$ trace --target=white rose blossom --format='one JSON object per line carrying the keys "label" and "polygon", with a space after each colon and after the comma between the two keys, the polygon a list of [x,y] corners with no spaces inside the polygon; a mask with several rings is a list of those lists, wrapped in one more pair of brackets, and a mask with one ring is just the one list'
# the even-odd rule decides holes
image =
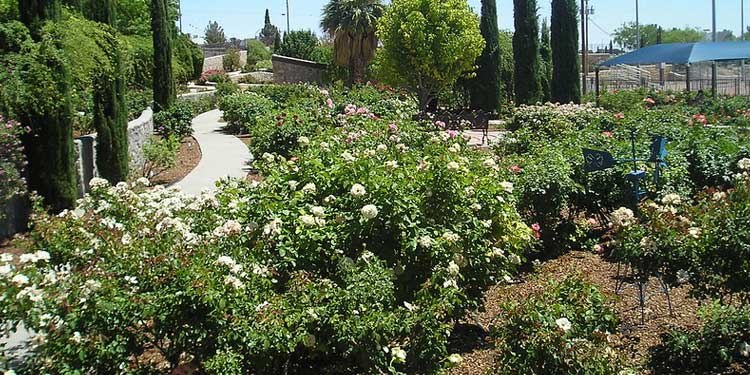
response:
{"label": "white rose blossom", "polygon": [[366,190],[364,186],[358,183],[353,185],[350,191],[351,195],[355,197],[361,197],[365,195],[366,194]]}
{"label": "white rose blossom", "polygon": [[378,210],[376,206],[371,204],[369,204],[362,207],[361,212],[362,216],[367,220],[373,219],[373,218],[377,217],[378,213]]}
{"label": "white rose blossom", "polygon": [[558,319],[555,322],[557,326],[565,332],[569,331],[572,327],[571,323],[567,318],[563,317]]}

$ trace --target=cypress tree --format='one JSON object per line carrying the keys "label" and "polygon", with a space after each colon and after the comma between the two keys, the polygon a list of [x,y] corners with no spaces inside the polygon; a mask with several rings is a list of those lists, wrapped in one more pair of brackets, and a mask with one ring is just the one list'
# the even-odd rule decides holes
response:
{"label": "cypress tree", "polygon": [[515,90],[516,104],[533,104],[542,99],[539,77],[539,30],[536,0],[514,0],[514,19],[515,31],[513,37],[513,48],[515,64],[514,82]]}
{"label": "cypress tree", "polygon": [[273,47],[273,51],[277,51],[279,49],[281,42],[281,37],[280,33],[277,32],[274,38]]}
{"label": "cypress tree", "polygon": [[61,5],[60,0],[19,0],[19,5],[20,19],[29,29],[33,38],[38,41],[40,38],[41,27],[44,21],[58,21],[61,15]]}
{"label": "cypress tree", "polygon": [[[38,192],[44,199],[45,204],[55,211],[72,207],[77,197],[76,178],[72,131],[73,123],[69,72],[54,40],[45,40],[35,46],[34,51],[26,56],[17,69],[23,72],[20,83],[25,87],[21,101],[17,107],[19,121],[31,130],[21,138],[28,162],[28,185],[30,190]],[[37,41],[41,39],[41,28],[44,22],[58,20],[60,15],[60,0],[20,0],[21,18]]]}
{"label": "cypress tree", "polygon": [[167,5],[169,0],[151,0],[151,24],[153,36],[154,57],[153,90],[155,111],[157,112],[171,107],[175,100],[176,93],[174,78],[172,68],[172,42],[171,37],[172,31],[169,25],[168,12]]}
{"label": "cypress tree", "polygon": [[[125,181],[128,177],[129,161],[127,133],[127,124],[126,83],[123,71],[122,57],[115,29],[110,27],[109,51],[111,55],[111,64],[110,69],[102,69],[94,79],[94,91],[93,95],[94,109],[94,123],[97,133],[96,163],[100,176],[114,184],[121,181]],[[92,18],[96,21],[112,26],[115,22],[115,0],[92,0],[93,13]]]}
{"label": "cypress tree", "polygon": [[493,111],[498,110],[500,94],[500,63],[499,32],[497,22],[496,0],[482,0],[480,27],[481,33],[485,41],[485,47],[477,62],[478,67],[475,78],[470,83],[470,91],[471,107],[475,109],[481,109],[487,111]]}
{"label": "cypress tree", "polygon": [[543,99],[546,102],[550,101],[551,97],[552,66],[552,62],[550,40],[550,32],[546,17],[542,22],[541,28],[540,43],[541,77],[541,84]]}
{"label": "cypress tree", "polygon": [[578,36],[577,7],[575,0],[552,0],[551,41],[553,67],[552,90],[552,100],[561,103],[581,103],[581,91],[580,68],[578,56]]}

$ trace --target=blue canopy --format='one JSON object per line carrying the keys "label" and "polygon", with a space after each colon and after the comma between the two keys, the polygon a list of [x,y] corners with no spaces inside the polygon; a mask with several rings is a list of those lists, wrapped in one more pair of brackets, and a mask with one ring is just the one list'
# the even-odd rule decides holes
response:
{"label": "blue canopy", "polygon": [[673,43],[648,46],[608,60],[601,63],[600,66],[610,66],[623,64],[630,65],[645,65],[661,63],[682,64],[694,63],[706,61],[738,60],[745,59],[750,59],[750,41],[735,41],[731,42],[708,42],[686,43]]}

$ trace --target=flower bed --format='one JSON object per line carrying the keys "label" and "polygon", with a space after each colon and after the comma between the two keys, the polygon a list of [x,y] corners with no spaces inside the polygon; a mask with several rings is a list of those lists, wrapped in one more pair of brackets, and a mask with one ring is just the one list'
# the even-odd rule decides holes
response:
{"label": "flower bed", "polygon": [[[485,288],[509,277],[521,262],[534,234],[515,211],[511,185],[493,157],[471,149],[453,132],[425,134],[409,121],[388,122],[362,106],[351,106],[338,116],[320,96],[320,122],[305,125],[284,153],[261,153],[255,166],[265,176],[261,182],[223,181],[215,194],[188,197],[173,189],[147,188],[144,180],[112,187],[100,180],[91,181],[92,191],[75,210],[53,217],[37,214],[27,254],[21,259],[3,259],[0,292],[11,304],[3,304],[2,314],[10,324],[21,320],[39,333],[35,355],[28,363],[32,371],[57,373],[76,368],[95,373],[170,371],[188,365],[210,374],[304,372],[311,367],[321,372],[386,372],[433,373],[452,363],[446,345],[452,322],[481,304]],[[287,118],[302,117],[310,104],[286,106]],[[272,128],[259,126],[267,131],[290,125],[286,121]]]}

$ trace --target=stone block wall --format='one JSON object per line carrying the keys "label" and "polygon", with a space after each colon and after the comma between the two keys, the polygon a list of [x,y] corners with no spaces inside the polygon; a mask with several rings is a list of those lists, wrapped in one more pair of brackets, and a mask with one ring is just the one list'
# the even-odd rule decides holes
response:
{"label": "stone block wall", "polygon": [[[211,70],[223,70],[223,59],[224,55],[219,55],[215,56],[204,58],[203,72]],[[247,61],[247,51],[240,51],[240,63],[243,67]]]}
{"label": "stone block wall", "polygon": [[316,62],[277,55],[272,55],[274,81],[277,83],[311,83],[321,85],[323,82],[323,74],[327,66]]}

